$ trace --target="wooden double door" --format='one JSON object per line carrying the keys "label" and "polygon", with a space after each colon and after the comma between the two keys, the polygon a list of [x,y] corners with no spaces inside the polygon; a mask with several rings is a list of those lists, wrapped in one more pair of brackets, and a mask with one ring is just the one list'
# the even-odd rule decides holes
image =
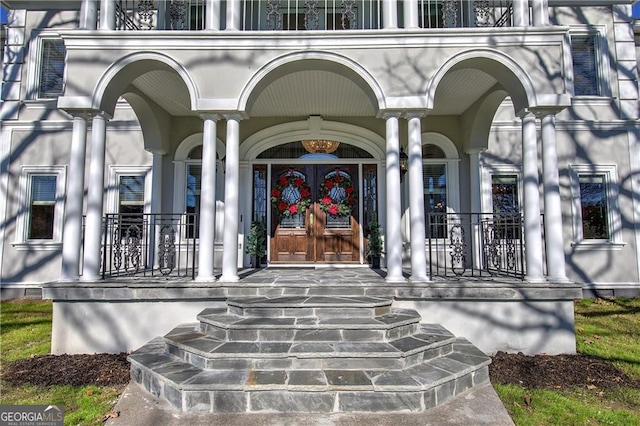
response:
{"label": "wooden double door", "polygon": [[359,178],[357,165],[273,165],[272,169],[271,196],[272,221],[271,234],[270,263],[352,263],[360,261],[360,228],[358,223],[359,211]]}

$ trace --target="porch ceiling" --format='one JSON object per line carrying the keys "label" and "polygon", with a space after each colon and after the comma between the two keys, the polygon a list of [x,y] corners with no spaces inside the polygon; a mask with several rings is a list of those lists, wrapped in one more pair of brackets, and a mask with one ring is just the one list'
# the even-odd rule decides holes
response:
{"label": "porch ceiling", "polygon": [[449,73],[443,78],[438,87],[435,98],[435,110],[428,115],[460,115],[465,111],[484,94],[497,84],[497,80],[488,74],[481,71],[470,69],[461,69]]}
{"label": "porch ceiling", "polygon": [[[258,95],[250,113],[252,117],[303,116],[313,115],[369,117],[375,116],[375,109],[365,92],[348,78],[335,73],[319,70],[307,70],[288,74],[276,80]],[[461,69],[447,74],[441,81],[436,93],[435,108],[429,115],[460,115],[498,82],[493,77],[481,71],[468,69]],[[148,72],[135,79],[131,84],[173,116],[185,116],[196,115],[191,111],[188,92],[179,76],[171,72],[158,70]]]}
{"label": "porch ceiling", "polygon": [[174,116],[184,116],[195,115],[191,110],[190,105],[190,101],[188,92],[181,78],[174,72],[159,70],[148,72],[140,76],[133,81],[132,85],[145,94],[154,102],[163,108],[170,114]]}

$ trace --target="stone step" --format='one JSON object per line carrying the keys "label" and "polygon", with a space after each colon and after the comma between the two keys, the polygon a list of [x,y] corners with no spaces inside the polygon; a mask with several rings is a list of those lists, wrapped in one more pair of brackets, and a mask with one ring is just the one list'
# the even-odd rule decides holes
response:
{"label": "stone step", "polygon": [[452,344],[458,340],[445,329],[436,325],[420,325],[418,332],[412,335],[387,341],[364,341],[333,339],[327,333],[337,330],[310,330],[304,335],[298,335],[299,339],[286,342],[282,341],[249,341],[220,339],[204,333],[199,329],[198,324],[185,324],[174,329],[164,337],[169,352],[200,367],[210,369],[224,369],[232,367],[271,369],[287,368],[292,369],[323,368],[362,369],[378,370],[406,368],[432,358],[442,356],[452,351]]}
{"label": "stone step", "polygon": [[229,314],[247,317],[265,318],[284,317],[344,318],[349,317],[371,317],[383,315],[389,313],[391,308],[391,300],[376,297],[354,296],[290,296],[288,297],[271,297],[233,298],[227,300]]}
{"label": "stone step", "polygon": [[426,360],[409,368],[372,371],[365,368],[354,370],[334,368],[292,370],[285,368],[278,370],[233,367],[217,370],[200,368],[166,352],[164,340],[155,339],[129,356],[132,379],[156,396],[165,398],[175,407],[184,411],[243,412],[277,411],[294,412],[412,411],[422,411],[444,402],[452,397],[473,387],[487,382],[489,358],[464,339],[457,338],[452,344],[453,351],[443,356]]}
{"label": "stone step", "polygon": [[374,316],[358,316],[347,312],[345,317],[340,317],[337,313],[332,316],[312,316],[246,317],[229,313],[224,309],[206,309],[197,316],[197,320],[201,322],[200,331],[214,338],[225,340],[258,341],[338,341],[342,340],[371,341],[384,341],[408,336],[416,332],[421,316],[413,310],[395,308],[383,314]]}

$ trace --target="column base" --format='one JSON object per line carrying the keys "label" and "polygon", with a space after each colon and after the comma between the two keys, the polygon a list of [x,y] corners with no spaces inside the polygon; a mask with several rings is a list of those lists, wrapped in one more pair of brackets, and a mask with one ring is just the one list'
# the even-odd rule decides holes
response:
{"label": "column base", "polygon": [[416,276],[412,275],[409,279],[409,282],[422,283],[427,283],[432,281],[426,276]]}
{"label": "column base", "polygon": [[239,276],[237,275],[222,275],[219,279],[218,281],[221,282],[238,282],[239,280]]}
{"label": "column base", "polygon": [[95,282],[103,280],[101,275],[96,275],[84,274],[78,279],[82,282]]}
{"label": "column base", "polygon": [[561,277],[547,277],[547,281],[549,282],[556,283],[561,283],[564,284],[573,282],[566,277],[567,276],[563,276]]}
{"label": "column base", "polygon": [[385,281],[391,283],[403,283],[407,282],[406,278],[403,276],[387,276],[386,278],[385,276]]}
{"label": "column base", "polygon": [[62,276],[56,281],[59,282],[64,283],[68,283],[79,282],[79,277],[72,277]]}
{"label": "column base", "polygon": [[533,283],[543,283],[547,282],[547,279],[544,277],[535,277],[527,276],[525,275],[524,279],[526,282]]}
{"label": "column base", "polygon": [[198,275],[195,279],[196,282],[216,282],[216,278],[215,275],[202,276]]}

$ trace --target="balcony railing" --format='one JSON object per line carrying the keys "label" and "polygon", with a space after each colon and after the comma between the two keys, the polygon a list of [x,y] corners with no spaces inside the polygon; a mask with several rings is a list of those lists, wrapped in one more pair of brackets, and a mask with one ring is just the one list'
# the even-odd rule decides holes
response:
{"label": "balcony railing", "polygon": [[[290,30],[297,31],[320,30],[362,30],[383,28],[383,0],[241,0],[241,16],[240,29],[246,31]],[[199,30],[205,29],[205,0],[168,0],[164,1],[144,0],[117,0],[116,15],[116,29],[121,30]],[[418,21],[421,28],[430,29],[474,27],[511,26],[511,0],[416,0],[418,4]],[[403,23],[403,8],[406,2],[398,2],[399,27],[407,26]],[[220,28],[225,28],[224,22]]]}
{"label": "balcony railing", "polygon": [[194,279],[196,270],[196,254],[197,214],[107,214],[104,221],[101,274],[103,279],[121,276],[176,276]]}
{"label": "balcony railing", "polygon": [[442,278],[486,276],[510,277],[523,279],[525,271],[523,233],[521,215],[517,214],[500,215],[477,213],[462,213],[458,214],[442,213],[427,214],[427,238],[429,266],[429,275],[433,278],[438,277]]}
{"label": "balcony railing", "polygon": [[[523,279],[525,270],[522,220],[519,214],[505,215],[462,213],[458,214],[432,213],[427,216],[427,237],[425,244],[429,265],[430,278],[503,277]],[[196,258],[198,230],[198,218],[195,213],[183,214],[107,214],[104,222],[101,272],[103,279],[127,276],[168,276],[194,279],[197,268]]]}

